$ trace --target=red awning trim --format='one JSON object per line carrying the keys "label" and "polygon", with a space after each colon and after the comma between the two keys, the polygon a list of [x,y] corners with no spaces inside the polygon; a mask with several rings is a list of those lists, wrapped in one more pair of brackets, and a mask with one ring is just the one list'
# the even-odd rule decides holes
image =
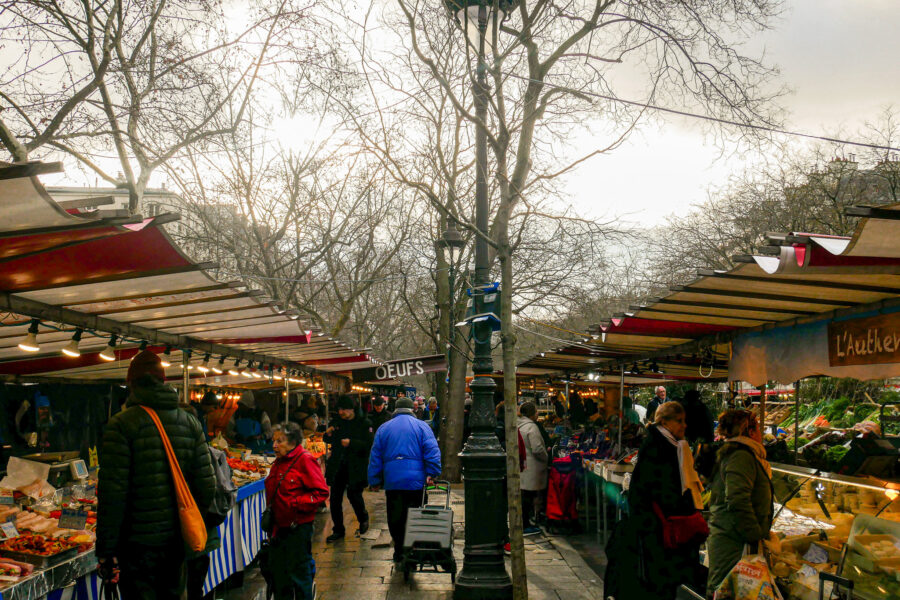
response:
{"label": "red awning trim", "polygon": [[93,280],[128,274],[136,274],[188,266],[193,266],[170,242],[163,232],[157,227],[146,227],[140,231],[92,240],[78,245],[50,251],[37,256],[26,257],[7,262],[0,274],[0,289],[12,293],[41,286],[88,283]]}
{"label": "red awning trim", "polygon": [[611,325],[602,329],[605,334],[628,334],[678,338],[694,338],[737,329],[733,326],[719,325],[673,321],[641,318],[637,317],[614,318]]}
{"label": "red awning trim", "polygon": [[366,361],[370,360],[370,356],[366,354],[360,354],[362,355],[324,359],[303,361],[303,364],[314,366],[336,365],[337,364],[354,363]]}

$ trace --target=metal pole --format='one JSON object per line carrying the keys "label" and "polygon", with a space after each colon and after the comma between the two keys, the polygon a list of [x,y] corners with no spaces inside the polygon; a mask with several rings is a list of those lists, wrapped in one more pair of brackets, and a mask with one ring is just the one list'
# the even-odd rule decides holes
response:
{"label": "metal pole", "polygon": [[620,380],[620,392],[619,415],[620,415],[618,431],[617,454],[621,453],[622,447],[622,431],[624,424],[624,379],[625,381],[624,372],[624,363],[620,368],[621,377]]}
{"label": "metal pole", "polygon": [[289,421],[289,412],[290,394],[290,390],[289,371],[286,371],[284,379],[285,386],[284,415],[285,415],[284,420],[285,426]]}
{"label": "metal pole", "polygon": [[190,404],[189,392],[190,382],[189,369],[188,369],[190,361],[190,351],[186,350],[183,353],[183,390],[184,396],[183,400],[185,404]]}
{"label": "metal pole", "polygon": [[797,380],[794,385],[795,404],[794,417],[794,432],[795,436],[794,443],[794,464],[798,465],[799,435],[799,416],[800,396],[799,396],[801,380]]}
{"label": "metal pole", "polygon": [[[454,593],[454,600],[503,600],[512,598],[512,582],[505,565],[503,547],[507,532],[506,470],[505,453],[495,433],[494,393],[496,384],[492,377],[493,366],[490,342],[492,329],[489,323],[484,321],[472,324],[474,342],[473,379],[471,386],[473,401],[470,417],[471,433],[460,455],[465,483],[465,541],[463,567],[457,578]],[[484,127],[487,121],[488,98],[485,55],[485,35],[488,22],[487,8],[483,4],[478,7],[478,29],[479,33],[477,79],[473,91],[478,122],[476,137],[476,212],[475,267],[473,297],[475,312],[482,313],[484,289],[490,282],[489,244],[484,238],[488,233],[489,212],[487,178],[487,139]]]}
{"label": "metal pole", "polygon": [[765,435],[765,427],[766,411],[767,395],[768,383],[759,388],[760,390],[760,398],[759,413],[758,417],[760,430],[763,435]]}

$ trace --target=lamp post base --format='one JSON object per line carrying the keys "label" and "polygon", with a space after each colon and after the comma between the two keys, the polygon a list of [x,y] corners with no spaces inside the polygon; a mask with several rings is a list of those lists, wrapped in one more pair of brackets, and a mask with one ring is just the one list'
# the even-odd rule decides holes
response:
{"label": "lamp post base", "polygon": [[465,484],[465,543],[463,567],[456,579],[453,598],[457,600],[511,600],[513,596],[513,586],[505,565],[503,545],[507,537],[507,508],[505,478],[505,456],[497,438],[493,433],[480,435],[473,432],[461,454]]}

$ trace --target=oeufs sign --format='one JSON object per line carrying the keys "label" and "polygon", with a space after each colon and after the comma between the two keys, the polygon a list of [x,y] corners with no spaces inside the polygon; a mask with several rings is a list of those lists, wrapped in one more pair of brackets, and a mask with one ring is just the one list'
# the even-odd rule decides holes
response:
{"label": "oeufs sign", "polygon": [[385,381],[447,370],[447,361],[445,355],[432,355],[434,356],[419,357],[392,361],[372,368],[353,370],[353,378],[354,382],[371,381]]}

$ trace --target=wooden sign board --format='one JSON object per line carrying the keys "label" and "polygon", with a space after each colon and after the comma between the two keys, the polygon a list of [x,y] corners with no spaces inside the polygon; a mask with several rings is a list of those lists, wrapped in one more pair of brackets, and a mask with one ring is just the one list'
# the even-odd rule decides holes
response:
{"label": "wooden sign board", "polygon": [[828,340],[829,362],[830,366],[840,366],[900,363],[900,312],[883,315],[828,323]]}

